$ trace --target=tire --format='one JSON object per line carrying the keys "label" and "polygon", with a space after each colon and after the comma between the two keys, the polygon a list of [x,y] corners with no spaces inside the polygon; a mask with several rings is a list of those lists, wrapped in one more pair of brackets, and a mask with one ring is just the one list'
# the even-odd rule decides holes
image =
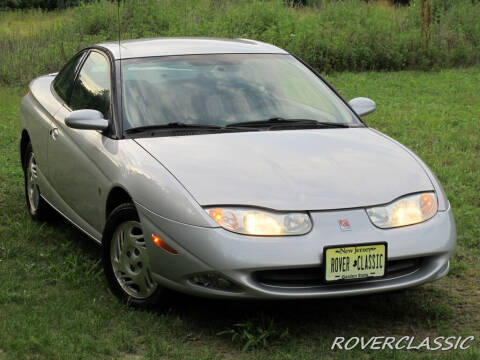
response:
{"label": "tire", "polygon": [[107,220],[103,237],[102,250],[103,265],[105,274],[112,293],[122,301],[137,308],[151,308],[166,299],[167,291],[153,280],[150,270],[148,254],[142,227],[135,206],[130,202],[119,206],[113,210]]}
{"label": "tire", "polygon": [[53,210],[50,206],[41,196],[40,190],[37,182],[38,168],[31,143],[29,142],[26,147],[24,157],[25,161],[23,165],[24,175],[24,185],[27,209],[32,219],[36,221],[44,221],[49,220],[52,216]]}

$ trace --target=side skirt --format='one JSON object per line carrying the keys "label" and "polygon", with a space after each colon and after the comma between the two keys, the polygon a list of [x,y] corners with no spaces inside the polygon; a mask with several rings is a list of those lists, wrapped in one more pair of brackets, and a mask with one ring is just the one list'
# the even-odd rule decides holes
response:
{"label": "side skirt", "polygon": [[61,215],[73,225],[85,234],[90,238],[96,243],[99,245],[103,244],[102,243],[102,241],[93,235],[88,232],[72,220],[69,217],[59,210],[53,205],[42,195],[40,195],[44,201],[48,203],[51,207]]}

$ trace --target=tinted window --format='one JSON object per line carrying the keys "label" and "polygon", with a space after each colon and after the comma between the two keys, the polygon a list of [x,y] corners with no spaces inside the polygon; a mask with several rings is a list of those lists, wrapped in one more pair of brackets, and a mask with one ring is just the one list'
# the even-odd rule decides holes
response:
{"label": "tinted window", "polygon": [[73,110],[86,109],[94,109],[102,112],[105,118],[109,118],[110,112],[110,73],[108,61],[104,56],[97,52],[91,52],[84,64],[75,82],[69,104]]}
{"label": "tinted window", "polygon": [[53,87],[58,96],[66,102],[67,102],[70,91],[73,84],[74,79],[77,68],[84,54],[83,52],[72,59],[70,61],[57,75],[55,79]]}

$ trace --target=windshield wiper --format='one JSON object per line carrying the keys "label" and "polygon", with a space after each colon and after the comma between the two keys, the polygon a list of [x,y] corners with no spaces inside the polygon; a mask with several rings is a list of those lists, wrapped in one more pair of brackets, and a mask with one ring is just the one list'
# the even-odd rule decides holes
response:
{"label": "windshield wiper", "polygon": [[311,122],[309,121],[297,121],[299,122],[287,123],[283,124],[283,123],[271,125],[268,129],[270,130],[288,128],[343,128],[347,128],[351,127],[349,124],[343,123],[326,122],[316,121]]}
{"label": "windshield wiper", "polygon": [[347,124],[328,122],[322,122],[310,119],[285,119],[279,117],[266,120],[248,121],[232,123],[225,126],[202,124],[188,124],[180,122],[173,122],[165,124],[142,126],[126,129],[125,133],[129,134],[138,133],[161,130],[184,129],[191,131],[220,130],[218,131],[233,130],[250,130],[273,129],[289,127],[298,127],[315,128],[319,127],[326,128],[344,128],[351,127]]}
{"label": "windshield wiper", "polygon": [[342,128],[346,128],[350,127],[349,125],[344,123],[324,122],[319,121],[311,119],[285,119],[280,117],[276,117],[265,120],[239,122],[226,125],[226,127],[260,127],[269,129],[273,129],[281,127],[297,127],[301,126],[312,127],[321,127]]}
{"label": "windshield wiper", "polygon": [[171,123],[155,125],[142,126],[126,129],[125,132],[130,134],[133,133],[148,132],[148,131],[177,129],[200,130],[198,131],[211,129],[215,130],[218,129],[222,129],[223,127],[215,125],[190,124],[178,122],[171,122]]}

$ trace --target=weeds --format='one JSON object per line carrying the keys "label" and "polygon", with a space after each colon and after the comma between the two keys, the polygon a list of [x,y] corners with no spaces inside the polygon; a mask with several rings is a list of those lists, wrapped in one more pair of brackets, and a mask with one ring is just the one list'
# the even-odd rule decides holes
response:
{"label": "weeds", "polygon": [[[457,0],[454,7],[446,0],[432,2],[431,14],[421,19],[421,1],[413,1],[409,7],[383,6],[356,0],[345,0],[340,2],[318,1],[311,7],[290,7],[282,0],[177,0],[127,0],[122,3],[118,23],[116,2],[101,0],[61,12],[45,13],[40,11],[18,12],[0,12],[0,83],[24,85],[33,78],[45,73],[56,71],[77,51],[89,45],[108,40],[117,40],[119,27],[122,39],[165,36],[202,36],[236,38],[251,38],[275,44],[302,58],[322,72],[347,71],[418,69],[433,69],[474,65],[480,63],[480,2],[473,3],[469,0]],[[24,13],[27,19],[35,17],[35,21],[22,21]],[[425,41],[422,29],[428,36],[429,42]]]}
{"label": "weeds", "polygon": [[232,342],[243,344],[242,351],[246,351],[255,348],[264,348],[287,338],[289,334],[287,329],[283,330],[275,324],[274,318],[267,317],[263,314],[258,321],[249,320],[242,323],[237,323],[232,326],[234,327],[220,332],[216,335],[231,335]]}

